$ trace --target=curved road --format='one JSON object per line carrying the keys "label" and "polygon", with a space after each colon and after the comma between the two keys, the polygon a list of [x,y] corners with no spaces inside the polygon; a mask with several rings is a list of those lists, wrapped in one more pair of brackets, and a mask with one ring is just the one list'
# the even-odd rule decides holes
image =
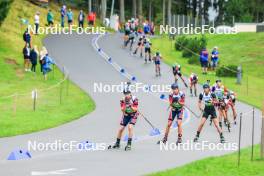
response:
{"label": "curved road", "polygon": [[[50,175],[57,175],[62,173],[73,176],[102,175],[140,175],[171,168],[185,164],[189,162],[211,156],[221,155],[233,151],[197,151],[193,150],[189,151],[181,150],[160,151],[159,147],[155,142],[164,136],[149,137],[148,134],[151,129],[143,118],[139,118],[135,129],[135,133],[138,140],[133,141],[133,146],[132,151],[126,152],[122,149],[115,151],[111,150],[99,151],[31,151],[32,155],[32,159],[15,161],[7,161],[6,158],[11,151],[16,148],[22,148],[26,149],[29,140],[40,142],[53,142],[60,139],[62,142],[77,141],[81,142],[88,140],[97,143],[107,143],[114,142],[121,115],[119,105],[119,101],[122,96],[122,93],[102,93],[94,92],[94,83],[112,84],[119,84],[128,80],[101,56],[93,46],[94,42],[117,64],[127,72],[136,77],[138,81],[149,85],[156,84],[170,84],[173,80],[170,69],[167,65],[162,64],[162,77],[157,79],[154,75],[154,68],[153,64],[145,64],[141,58],[130,55],[128,49],[121,49],[122,37],[120,34],[111,34],[101,37],[90,35],[77,35],[56,35],[47,37],[44,41],[48,49],[50,54],[60,65],[64,65],[70,72],[70,79],[86,92],[89,93],[96,103],[96,110],[78,120],[62,125],[62,126],[30,134],[0,139],[0,174],[9,176]],[[168,114],[167,109],[168,104],[159,99],[160,94],[139,92],[135,95],[139,98],[140,110],[162,131],[167,123]],[[242,147],[249,146],[251,142],[251,118],[250,113],[252,107],[238,101],[237,106],[238,112],[247,112],[248,114],[243,116]],[[192,140],[196,132],[199,120],[187,111],[184,126],[183,141]],[[209,141],[214,143],[218,143],[219,139],[216,129],[207,123],[201,135],[200,141]],[[225,136],[228,143],[238,143],[238,126],[233,126],[231,134],[225,131]],[[197,98],[190,97],[187,89],[183,88],[186,95],[186,103],[193,110],[198,113],[197,102]],[[260,140],[260,130],[261,112],[257,109],[256,116],[256,122],[255,141],[257,144]],[[177,140],[177,136],[174,129],[169,137],[169,145]]]}

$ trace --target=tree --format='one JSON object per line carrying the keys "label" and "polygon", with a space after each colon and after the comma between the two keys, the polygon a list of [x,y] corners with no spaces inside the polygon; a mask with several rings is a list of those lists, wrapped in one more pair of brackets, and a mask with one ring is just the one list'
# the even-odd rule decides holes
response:
{"label": "tree", "polygon": [[0,1],[0,26],[2,22],[3,22],[7,15],[10,8],[10,6],[13,0],[2,0],[4,1]]}
{"label": "tree", "polygon": [[138,0],[137,5],[138,3],[138,13],[139,21],[142,22],[143,18],[142,20],[143,16],[142,11],[142,0]]}
{"label": "tree", "polygon": [[166,14],[166,0],[163,0],[162,3],[163,4],[162,7],[162,22],[163,26],[165,26]]}
{"label": "tree", "polygon": [[106,1],[108,0],[101,0],[101,16],[100,14],[101,21],[104,21],[105,17],[106,17],[107,3]]}
{"label": "tree", "polygon": [[135,19],[137,16],[137,9],[136,6],[137,8],[137,4],[136,1],[138,0],[132,0],[132,15]]}
{"label": "tree", "polygon": [[88,0],[88,12],[90,13],[92,10],[92,0]]}
{"label": "tree", "polygon": [[171,25],[171,7],[172,1],[170,0],[168,0],[167,16],[168,24],[170,27]]}
{"label": "tree", "polygon": [[120,22],[123,23],[125,22],[125,11],[124,0],[119,0],[120,12]]}
{"label": "tree", "polygon": [[149,15],[148,20],[151,21],[152,21],[152,0],[149,0],[149,12],[148,17]]}

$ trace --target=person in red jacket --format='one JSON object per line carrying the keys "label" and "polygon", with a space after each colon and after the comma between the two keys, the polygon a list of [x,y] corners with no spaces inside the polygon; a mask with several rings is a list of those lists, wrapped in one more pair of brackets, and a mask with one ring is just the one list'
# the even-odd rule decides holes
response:
{"label": "person in red jacket", "polygon": [[94,26],[95,25],[96,15],[94,12],[90,12],[87,16],[88,25]]}
{"label": "person in red jacket", "polygon": [[138,115],[138,99],[134,96],[132,96],[131,91],[127,89],[126,88],[123,92],[124,94],[124,98],[120,100],[120,102],[121,110],[123,114],[120,124],[120,128],[118,131],[116,142],[113,146],[109,146],[108,149],[112,148],[116,149],[120,148],[120,141],[124,130],[127,125],[128,127],[128,138],[127,145],[125,148],[125,150],[130,150],[131,148],[132,139],[133,135],[133,128],[136,123]]}
{"label": "person in red jacket", "polygon": [[181,91],[179,90],[179,86],[175,83],[174,82],[171,86],[172,92],[169,96],[170,110],[170,114],[168,120],[168,124],[167,124],[165,132],[164,137],[161,141],[158,141],[158,144],[162,143],[166,143],[168,138],[169,132],[173,121],[176,119],[178,126],[178,139],[176,142],[177,146],[180,143],[182,143],[182,127],[183,113],[185,101],[185,94]]}

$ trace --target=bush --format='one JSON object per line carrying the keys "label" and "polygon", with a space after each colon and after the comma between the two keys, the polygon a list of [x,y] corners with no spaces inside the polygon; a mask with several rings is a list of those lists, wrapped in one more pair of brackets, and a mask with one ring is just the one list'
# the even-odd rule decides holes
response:
{"label": "bush", "polygon": [[191,56],[193,57],[188,58],[188,64],[197,65],[201,64],[200,63],[199,57],[195,55]]}
{"label": "bush", "polygon": [[180,37],[176,37],[175,48],[177,51],[182,51],[183,49],[184,46],[185,48],[188,43],[188,39],[184,36],[178,36]]}
{"label": "bush", "polygon": [[216,76],[221,77],[236,77],[237,75],[237,67],[239,66],[233,65],[230,65],[226,66],[222,66],[218,68],[217,68],[216,72]]}
{"label": "bush", "polygon": [[188,38],[184,36],[181,36],[176,39],[175,48],[176,50],[181,51],[182,51],[182,56],[185,57],[190,58],[194,55],[198,54],[203,48],[206,48],[207,42],[206,38],[203,34],[202,37],[198,38],[197,37],[193,38]]}
{"label": "bush", "polygon": [[7,15],[8,11],[9,11],[10,5],[11,4],[13,0],[2,0],[4,1],[0,1],[0,25],[1,25]]}

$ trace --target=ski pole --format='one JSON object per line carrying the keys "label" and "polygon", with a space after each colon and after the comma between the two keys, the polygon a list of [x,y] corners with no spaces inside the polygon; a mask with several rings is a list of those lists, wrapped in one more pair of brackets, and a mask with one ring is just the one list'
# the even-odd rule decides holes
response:
{"label": "ski pole", "polygon": [[185,105],[185,108],[189,110],[195,117],[199,118],[201,116],[199,116],[189,108]]}
{"label": "ski pole", "polygon": [[182,76],[179,76],[183,82],[186,88],[188,88],[188,86],[184,79],[183,80]]}
{"label": "ski pole", "polygon": [[150,126],[154,129],[156,129],[152,123],[140,112],[138,110],[138,112]]}

